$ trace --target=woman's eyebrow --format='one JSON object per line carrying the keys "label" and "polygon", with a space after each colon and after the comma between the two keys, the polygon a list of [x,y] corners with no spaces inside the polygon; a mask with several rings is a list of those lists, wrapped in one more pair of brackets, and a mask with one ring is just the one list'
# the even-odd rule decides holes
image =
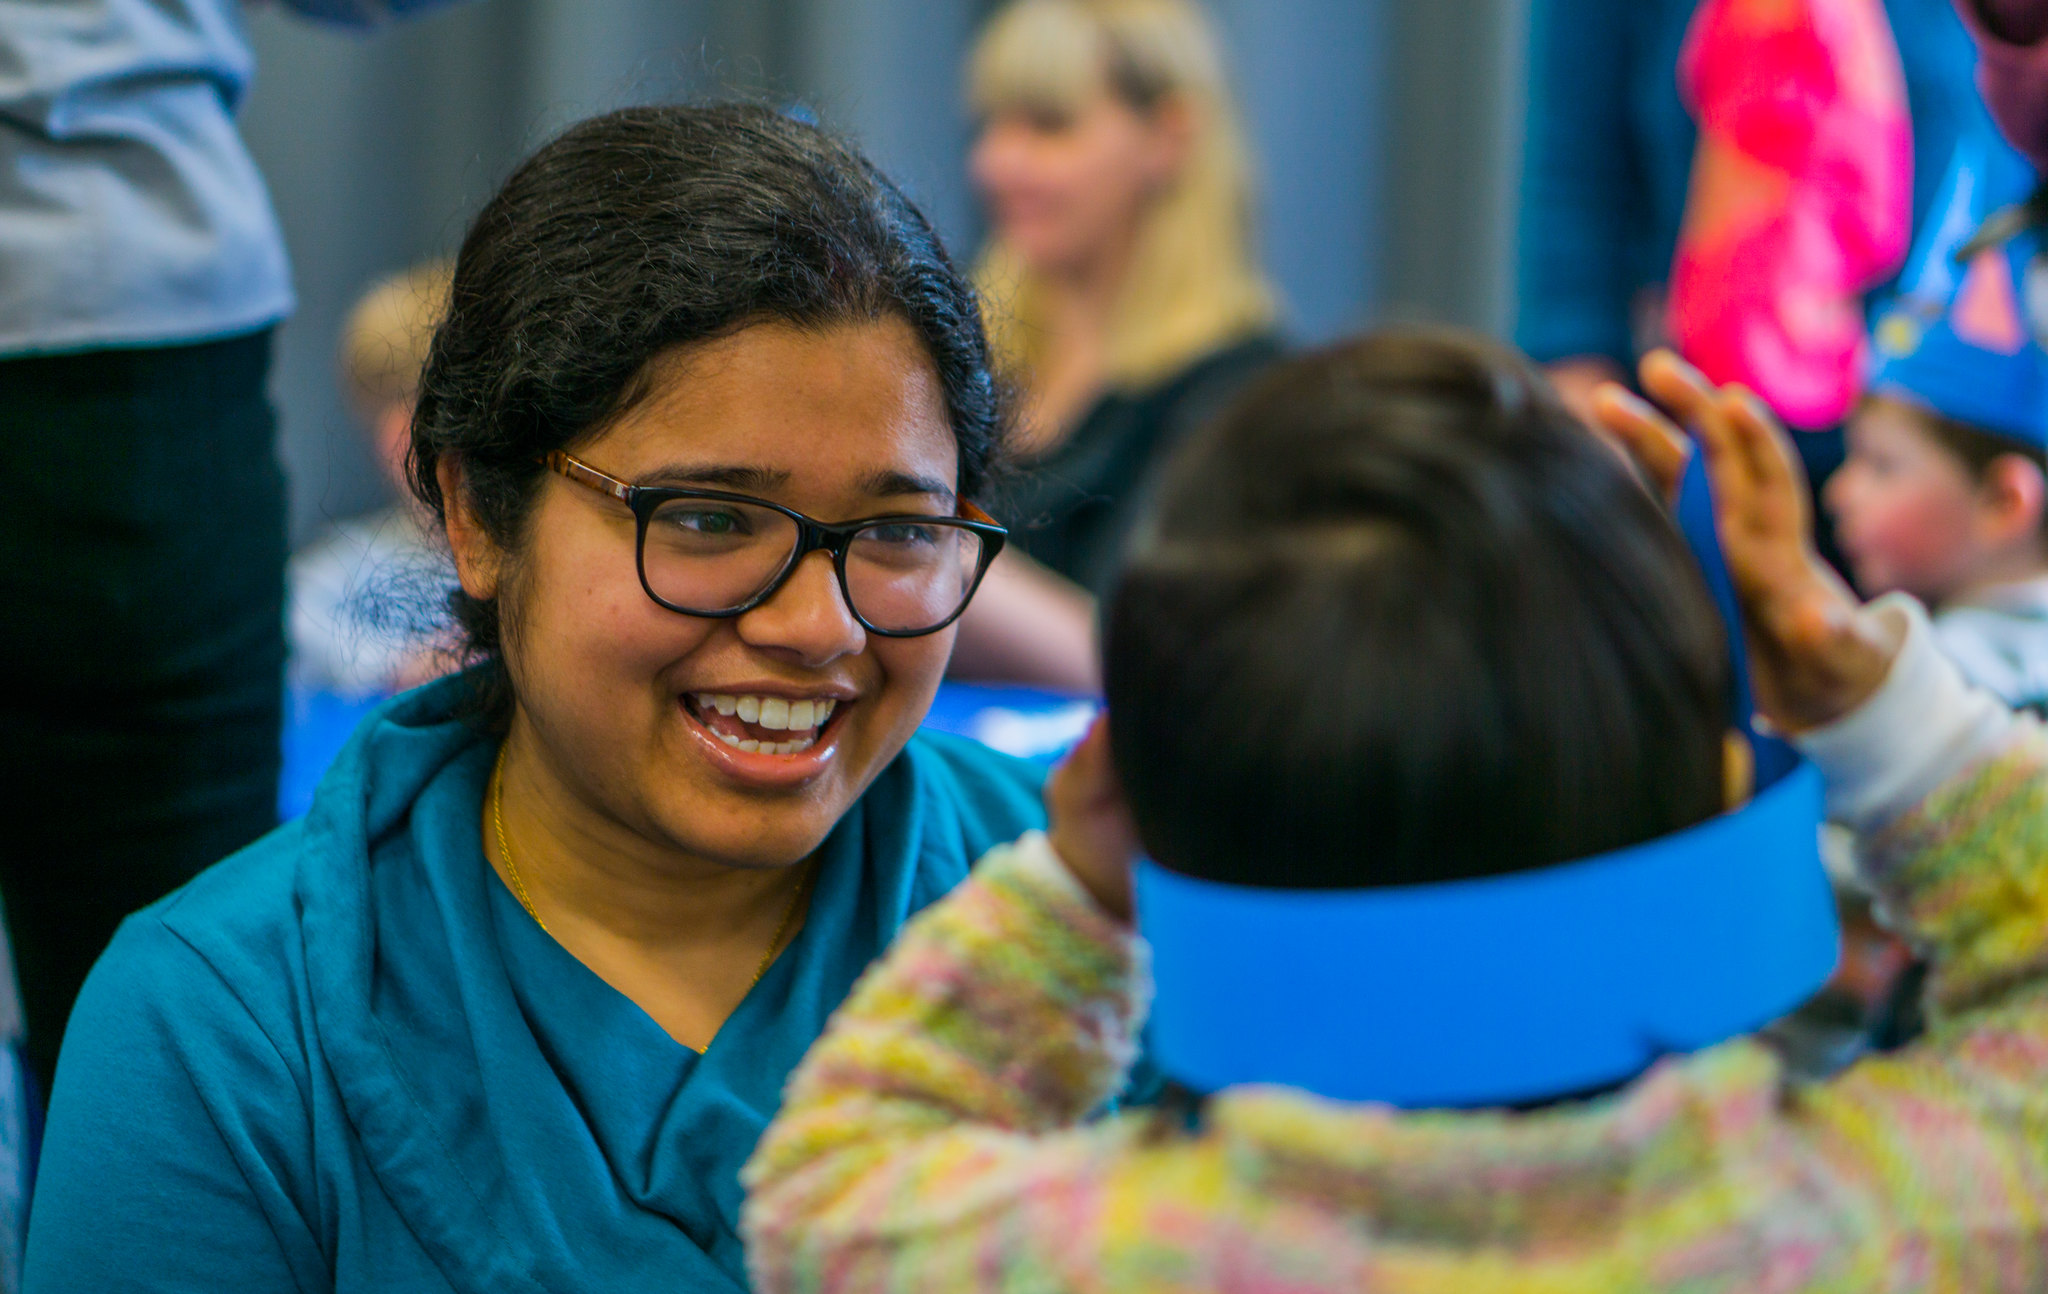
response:
{"label": "woman's eyebrow", "polygon": [[791,472],[750,465],[709,463],[705,464],[668,464],[642,475],[635,483],[644,486],[706,487],[742,493],[766,494],[786,485],[791,478]]}
{"label": "woman's eyebrow", "polygon": [[[768,496],[788,485],[793,475],[790,471],[743,464],[668,464],[638,476],[634,483],[643,486],[658,486],[708,488]],[[882,469],[869,474],[862,482],[863,491],[873,497],[916,495],[930,496],[951,504],[956,496],[952,487],[940,479],[894,469]]]}
{"label": "woman's eyebrow", "polygon": [[871,496],[884,497],[908,495],[921,495],[932,496],[949,503],[955,501],[956,495],[952,486],[936,478],[885,468],[870,475],[865,483],[865,489]]}

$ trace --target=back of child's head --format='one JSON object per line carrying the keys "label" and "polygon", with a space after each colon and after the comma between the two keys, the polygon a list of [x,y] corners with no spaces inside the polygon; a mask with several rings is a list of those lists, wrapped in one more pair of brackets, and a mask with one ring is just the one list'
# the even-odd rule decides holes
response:
{"label": "back of child's head", "polygon": [[1281,888],[1358,888],[1478,877],[1553,864],[1658,837],[1705,819],[1723,808],[1729,665],[1724,631],[1692,557],[1668,516],[1612,451],[1576,422],[1526,360],[1476,336],[1405,330],[1379,333],[1280,365],[1174,459],[1105,615],[1106,686],[1116,764],[1148,852],[1167,868],[1212,880]]}
{"label": "back of child's head", "polygon": [[340,360],[345,390],[359,417],[367,424],[391,407],[411,404],[416,397],[434,330],[447,313],[452,276],[452,262],[428,261],[380,279],[369,288],[351,310],[343,326]]}

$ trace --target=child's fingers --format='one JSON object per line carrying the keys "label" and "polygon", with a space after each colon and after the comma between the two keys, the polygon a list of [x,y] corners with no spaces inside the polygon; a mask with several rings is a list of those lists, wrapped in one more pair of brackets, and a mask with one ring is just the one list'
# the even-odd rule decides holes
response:
{"label": "child's fingers", "polygon": [[1733,426],[1728,402],[1691,367],[1669,355],[1670,367],[1660,369],[1661,384],[1668,386],[1674,399],[1682,399],[1689,405],[1686,419],[1701,454],[1719,515],[1724,544],[1727,540],[1728,518],[1742,515],[1755,495],[1757,483],[1754,470]]}
{"label": "child's fingers", "polygon": [[1069,757],[1092,781],[1099,782],[1106,778],[1113,778],[1113,764],[1110,749],[1108,715],[1104,712],[1097,714],[1086,733]]}
{"label": "child's fingers", "polygon": [[1698,370],[1668,349],[1658,349],[1645,356],[1639,367],[1639,377],[1644,391],[1672,414],[1679,423],[1690,426],[1716,404],[1718,392]]}
{"label": "child's fingers", "polygon": [[1745,387],[1736,385],[1728,388],[1724,404],[1734,439],[1758,488],[1774,494],[1783,491],[1785,497],[1803,501],[1806,485],[1803,468],[1786,432],[1759,397]]}
{"label": "child's fingers", "polygon": [[1689,443],[1675,425],[1653,406],[1616,383],[1604,383],[1595,391],[1593,409],[1596,426],[1620,443],[1630,458],[1643,470],[1666,499],[1674,497],[1690,453]]}
{"label": "child's fingers", "polygon": [[1075,812],[1086,811],[1093,802],[1116,790],[1114,769],[1109,747],[1107,715],[1098,714],[1084,737],[1055,768],[1048,782],[1048,799],[1057,806]]}

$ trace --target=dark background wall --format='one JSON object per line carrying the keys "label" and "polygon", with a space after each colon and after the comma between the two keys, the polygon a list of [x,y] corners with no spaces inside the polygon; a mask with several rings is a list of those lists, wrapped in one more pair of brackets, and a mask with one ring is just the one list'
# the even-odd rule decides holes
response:
{"label": "dark background wall", "polygon": [[[996,6],[986,0],[477,0],[365,38],[331,32],[261,7],[250,14],[260,68],[243,127],[270,180],[295,260],[300,311],[281,333],[278,388],[296,539],[382,501],[383,490],[339,397],[333,362],[340,318],[369,279],[422,257],[454,250],[466,221],[520,156],[570,120],[622,104],[741,92],[809,106],[824,122],[851,133],[922,202],[957,250],[970,255],[982,231],[962,165],[971,127],[961,103],[961,65],[979,22]],[[1506,316],[1524,0],[1211,0],[1260,159],[1264,247],[1298,337],[1318,341],[1381,318],[1430,318],[1498,328]]]}

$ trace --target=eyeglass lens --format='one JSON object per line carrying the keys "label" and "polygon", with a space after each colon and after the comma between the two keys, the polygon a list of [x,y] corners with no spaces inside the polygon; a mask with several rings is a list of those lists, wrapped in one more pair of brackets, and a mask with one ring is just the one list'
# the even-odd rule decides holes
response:
{"label": "eyeglass lens", "polygon": [[[660,600],[680,610],[716,614],[745,605],[780,577],[800,544],[800,528],[795,520],[771,509],[725,500],[676,499],[663,502],[649,518],[641,556],[648,586]],[[981,561],[982,537],[969,529],[937,522],[894,521],[862,528],[850,543],[845,564],[846,588],[854,613],[878,631],[908,633],[930,629],[950,619],[966,601]]]}

